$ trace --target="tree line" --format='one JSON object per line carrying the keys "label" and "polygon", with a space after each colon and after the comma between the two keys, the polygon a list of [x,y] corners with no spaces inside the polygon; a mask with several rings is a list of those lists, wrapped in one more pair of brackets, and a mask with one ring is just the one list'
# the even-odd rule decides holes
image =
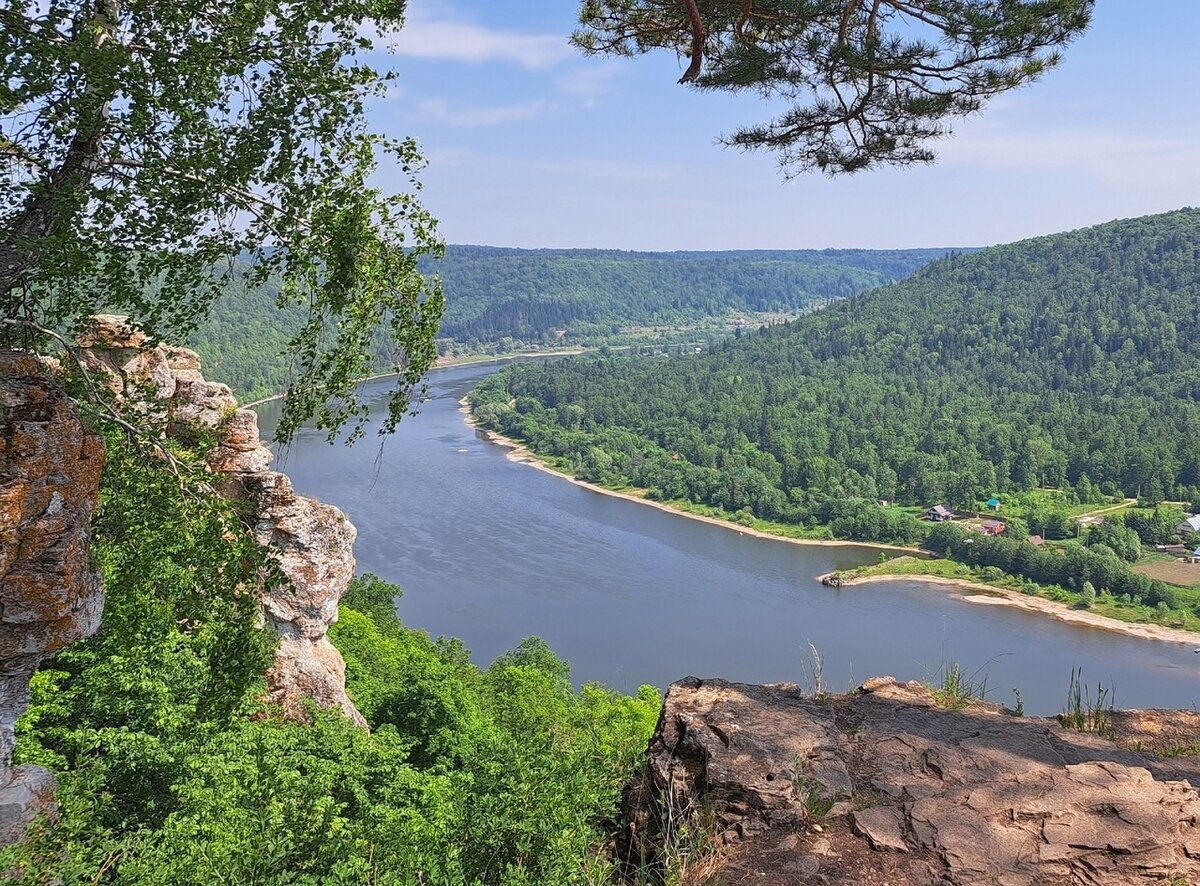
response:
{"label": "tree line", "polygon": [[[442,260],[424,259],[418,264],[423,274],[440,276],[446,303],[437,338],[442,353],[496,349],[512,351],[533,347],[616,344],[637,340],[638,327],[694,324],[705,319],[727,317],[731,312],[804,311],[899,279],[948,252],[943,249],[885,250],[776,250],[653,253],[606,250],[528,250],[451,245]],[[228,383],[245,398],[264,396],[280,391],[293,368],[286,349],[304,321],[305,312],[295,305],[278,306],[280,288],[276,278],[252,282],[244,271],[232,275],[221,298],[190,339],[213,377]],[[376,335],[370,367],[381,372],[392,362],[388,338]]]}

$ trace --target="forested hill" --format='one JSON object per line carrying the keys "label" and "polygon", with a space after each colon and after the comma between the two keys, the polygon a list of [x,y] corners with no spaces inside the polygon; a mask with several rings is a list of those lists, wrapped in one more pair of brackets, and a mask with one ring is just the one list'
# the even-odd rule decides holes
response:
{"label": "forested hill", "polygon": [[[948,252],[944,249],[892,250],[826,250],[651,253],[592,250],[531,250],[451,245],[443,262],[424,264],[423,271],[439,273],[444,283],[446,307],[440,332],[444,352],[509,351],[552,345],[621,343],[637,339],[638,327],[694,324],[708,318],[727,318],[731,313],[796,312],[900,279]],[[276,310],[276,290],[269,285],[249,292],[236,281],[192,340],[215,377],[232,385],[242,396],[251,397],[279,391],[286,377],[287,361],[281,354],[303,319],[299,310]]]}
{"label": "forested hill", "polygon": [[623,327],[685,323],[734,311],[757,312],[801,310],[898,280],[947,253],[945,249],[893,250],[826,250],[698,252],[629,252],[606,250],[526,250],[473,246],[450,246],[444,261],[424,267],[441,275],[448,300],[440,335],[462,342],[486,342],[508,337],[528,342],[553,341],[561,330],[569,336],[614,332]]}
{"label": "forested hill", "polygon": [[670,359],[597,359],[518,368],[500,377],[479,397],[481,418],[532,441],[536,450],[569,457],[582,476],[648,487],[654,494],[794,521],[827,520],[839,500],[885,498],[909,503],[974,505],[995,494],[1042,485],[1075,485],[1085,502],[1096,488],[1151,498],[1198,498],[1200,489],[1200,210],[1186,209],[946,258],[898,283],[785,324],[769,327],[704,354]]}

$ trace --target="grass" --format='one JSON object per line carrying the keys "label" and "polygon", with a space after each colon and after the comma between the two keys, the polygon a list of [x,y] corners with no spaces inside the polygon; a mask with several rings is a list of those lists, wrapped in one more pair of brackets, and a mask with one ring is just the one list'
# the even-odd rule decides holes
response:
{"label": "grass", "polygon": [[663,799],[667,807],[662,824],[663,842],[655,851],[653,857],[641,859],[625,871],[622,881],[638,886],[701,886],[718,883],[717,874],[724,853],[718,835],[720,827],[712,807],[707,802],[694,811],[681,810],[676,804],[673,792],[669,789]]}
{"label": "grass", "polygon": [[1064,728],[1110,736],[1114,733],[1114,721],[1115,701],[1112,688],[1097,683],[1095,696],[1083,682],[1081,668],[1072,668],[1066,706],[1059,719]]}
{"label": "grass", "polygon": [[885,794],[877,790],[869,789],[856,793],[852,799],[852,808],[856,811],[861,811],[879,806],[888,805],[890,798]]}
{"label": "grass", "polygon": [[1140,563],[1133,567],[1135,571],[1177,586],[1188,588],[1200,587],[1200,564],[1193,564],[1181,561],[1174,557],[1163,557]]}
{"label": "grass", "polygon": [[980,679],[981,668],[968,675],[961,664],[957,662],[949,663],[943,662],[933,680],[926,683],[931,693],[940,706],[952,710],[958,710],[973,701],[984,701],[988,690],[986,674]]}
{"label": "grass", "polygon": [[830,812],[838,800],[839,796],[826,794],[824,786],[816,779],[799,771],[802,761],[796,761],[798,771],[794,779],[794,785],[796,793],[804,809],[808,823],[816,823],[822,821]]}

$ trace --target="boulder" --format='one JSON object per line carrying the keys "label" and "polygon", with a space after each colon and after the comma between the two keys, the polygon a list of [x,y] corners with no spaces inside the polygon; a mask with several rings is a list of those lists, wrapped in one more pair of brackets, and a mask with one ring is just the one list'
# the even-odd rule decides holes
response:
{"label": "boulder", "polygon": [[[846,697],[809,697],[793,684],[758,686],[690,678],[671,685],[644,769],[626,791],[617,849],[632,867],[666,857],[683,824],[707,830],[710,841],[726,847],[713,865],[722,883],[852,884],[1091,884],[1200,883],[1200,759],[1130,750],[1103,736],[1064,730],[1056,720],[1016,717],[994,705],[973,704],[958,710],[942,709],[924,686],[878,677]],[[1139,747],[1180,712],[1126,712],[1114,718],[1123,744]],[[1194,748],[1200,732],[1187,737]]]}

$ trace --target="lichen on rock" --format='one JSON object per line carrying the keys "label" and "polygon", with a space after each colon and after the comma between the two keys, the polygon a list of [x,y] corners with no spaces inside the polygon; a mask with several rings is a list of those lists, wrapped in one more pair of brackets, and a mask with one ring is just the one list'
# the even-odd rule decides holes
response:
{"label": "lichen on rock", "polygon": [[96,632],[103,607],[102,581],[89,560],[90,524],[96,506],[105,453],[102,439],[86,430],[64,390],[37,357],[19,352],[0,352],[0,845],[19,839],[37,813],[53,814],[54,778],[46,769],[28,766],[10,768],[16,719],[29,705],[29,680],[40,663],[71,642]]}

